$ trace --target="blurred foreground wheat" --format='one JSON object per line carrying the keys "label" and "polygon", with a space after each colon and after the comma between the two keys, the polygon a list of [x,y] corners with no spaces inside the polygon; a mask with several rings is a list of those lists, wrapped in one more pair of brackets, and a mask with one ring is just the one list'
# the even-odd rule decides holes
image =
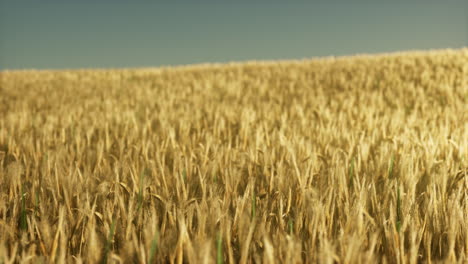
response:
{"label": "blurred foreground wheat", "polygon": [[174,68],[128,70],[26,71],[0,72],[0,263],[24,262],[95,263],[367,263],[416,263],[434,261],[466,263],[468,258],[468,49],[281,62],[255,62],[240,64],[190,66]]}

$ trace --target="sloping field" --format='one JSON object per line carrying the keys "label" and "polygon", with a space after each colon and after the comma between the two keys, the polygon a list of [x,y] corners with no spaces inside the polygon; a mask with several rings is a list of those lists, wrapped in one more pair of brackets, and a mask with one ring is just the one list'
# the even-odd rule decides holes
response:
{"label": "sloping field", "polygon": [[206,65],[172,68],[121,70],[23,71],[0,73],[0,263],[22,262],[97,263],[336,263],[416,263],[434,261],[467,263],[468,254],[468,49],[279,62],[251,62],[243,64]]}

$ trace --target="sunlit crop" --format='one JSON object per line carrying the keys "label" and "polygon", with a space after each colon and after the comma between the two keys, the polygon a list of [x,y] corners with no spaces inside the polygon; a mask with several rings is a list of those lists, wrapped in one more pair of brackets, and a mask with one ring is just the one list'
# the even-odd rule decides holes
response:
{"label": "sunlit crop", "polygon": [[48,71],[0,71],[0,263],[49,263],[423,263],[434,261],[466,263],[468,254],[468,53],[466,49],[292,61],[193,66],[152,69]]}

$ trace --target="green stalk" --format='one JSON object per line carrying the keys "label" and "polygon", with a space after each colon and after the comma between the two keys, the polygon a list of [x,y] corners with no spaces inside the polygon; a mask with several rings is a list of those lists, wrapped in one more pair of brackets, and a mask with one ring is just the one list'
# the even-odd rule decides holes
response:
{"label": "green stalk", "polygon": [[187,174],[186,169],[183,169],[182,174],[182,176],[184,183],[187,181]]}
{"label": "green stalk", "polygon": [[290,236],[291,235],[293,234],[293,226],[294,224],[292,218],[289,218],[288,224]]}
{"label": "green stalk", "polygon": [[24,185],[23,183],[21,190],[21,204],[20,223],[20,229],[24,231],[27,230],[27,219],[26,204],[25,198],[26,194]]}
{"label": "green stalk", "polygon": [[393,154],[390,161],[389,171],[388,174],[389,172],[389,177],[390,179],[393,178],[394,158],[394,154]]}
{"label": "green stalk", "polygon": [[149,258],[149,263],[153,263],[154,261],[155,256],[158,246],[158,240],[159,234],[157,230],[151,243]]}
{"label": "green stalk", "polygon": [[216,244],[217,250],[217,259],[216,263],[219,264],[223,264],[223,260],[222,243],[222,236],[221,232],[219,232],[217,238]]}
{"label": "green stalk", "polygon": [[350,162],[349,173],[349,188],[352,188],[353,187],[354,171],[354,157],[352,157]]}
{"label": "green stalk", "polygon": [[397,205],[396,224],[397,232],[400,232],[401,226],[402,215],[401,212],[401,204],[400,189],[398,185],[397,186]]}
{"label": "green stalk", "polygon": [[110,253],[112,243],[115,230],[116,219],[114,218],[113,218],[109,235],[107,240],[106,243],[105,251],[104,256],[102,263],[105,264],[107,263],[108,257],[109,251]]}

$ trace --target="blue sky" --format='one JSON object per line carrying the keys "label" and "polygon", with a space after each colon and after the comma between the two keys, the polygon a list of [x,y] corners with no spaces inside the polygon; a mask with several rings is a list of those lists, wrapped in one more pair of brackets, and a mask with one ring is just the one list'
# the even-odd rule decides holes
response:
{"label": "blue sky", "polygon": [[10,1],[0,0],[0,69],[46,69],[146,67],[214,62],[257,60],[299,59],[323,56],[333,56],[413,50],[422,50],[448,48],[460,48],[468,45],[468,0],[445,0],[343,1],[283,1],[241,0],[235,1],[211,0],[173,1],[73,0]]}

